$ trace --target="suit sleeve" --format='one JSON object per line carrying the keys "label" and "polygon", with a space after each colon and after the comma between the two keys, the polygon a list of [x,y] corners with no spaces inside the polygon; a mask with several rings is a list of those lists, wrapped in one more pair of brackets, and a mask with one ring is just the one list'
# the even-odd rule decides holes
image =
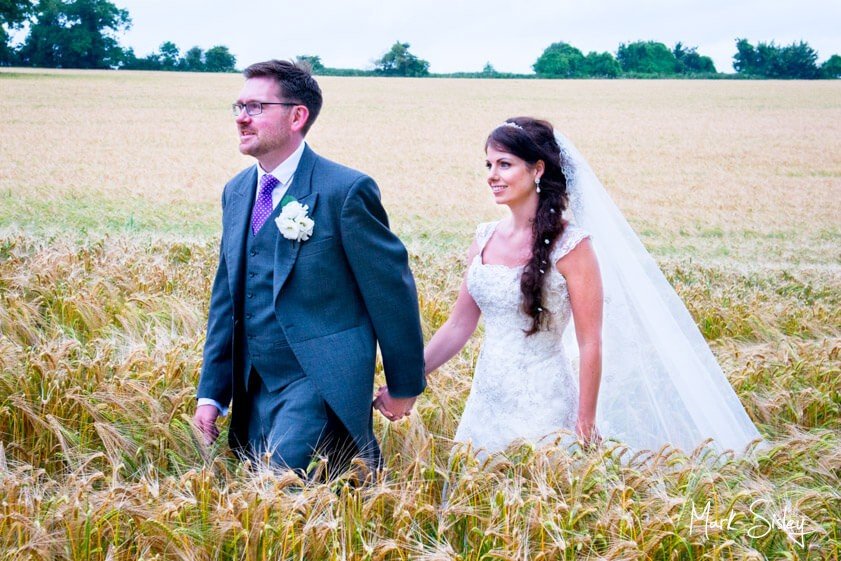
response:
{"label": "suit sleeve", "polygon": [[423,363],[423,341],[416,287],[408,262],[408,254],[402,243],[389,228],[387,215],[381,203],[379,190],[371,178],[363,176],[353,183],[343,204],[341,215],[342,244],[372,322],[381,353],[389,392],[396,397],[412,397],[422,393],[426,385]]}
{"label": "suit sleeve", "polygon": [[[232,397],[233,373],[233,332],[234,328],[233,301],[229,286],[226,259],[224,249],[225,233],[223,229],[218,266],[212,289],[209,310],[208,321],[202,368],[197,391],[197,398],[209,398],[226,407],[230,402]],[[223,192],[222,205],[224,214],[225,196]]]}

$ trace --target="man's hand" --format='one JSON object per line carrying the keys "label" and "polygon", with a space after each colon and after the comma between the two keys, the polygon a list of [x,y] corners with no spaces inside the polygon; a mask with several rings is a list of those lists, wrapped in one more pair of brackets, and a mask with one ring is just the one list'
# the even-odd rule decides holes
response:
{"label": "man's hand", "polygon": [[374,408],[378,410],[390,421],[397,421],[409,415],[416,400],[416,397],[402,398],[395,398],[390,395],[386,386],[383,386],[378,389],[374,403]]}
{"label": "man's hand", "polygon": [[204,436],[205,444],[210,445],[219,437],[219,431],[216,425],[216,420],[219,415],[219,411],[214,405],[208,404],[197,407],[194,417],[194,422]]}

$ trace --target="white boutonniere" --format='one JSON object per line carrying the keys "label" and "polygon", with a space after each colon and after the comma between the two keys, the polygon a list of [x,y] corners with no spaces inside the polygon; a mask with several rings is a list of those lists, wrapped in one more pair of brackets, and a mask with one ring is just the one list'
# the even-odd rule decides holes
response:
{"label": "white boutonniere", "polygon": [[275,222],[282,236],[287,239],[294,241],[307,241],[312,235],[314,227],[314,222],[308,215],[309,206],[300,204],[294,197],[289,196],[284,198],[281,202],[281,211]]}

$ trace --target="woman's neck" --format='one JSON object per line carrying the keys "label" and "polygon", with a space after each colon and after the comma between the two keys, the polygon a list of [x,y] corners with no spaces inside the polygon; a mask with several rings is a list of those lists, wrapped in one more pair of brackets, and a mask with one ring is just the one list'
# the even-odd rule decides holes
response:
{"label": "woman's neck", "polygon": [[512,230],[523,232],[527,231],[531,233],[537,208],[537,197],[531,197],[520,204],[514,205],[508,205],[511,212],[511,220]]}

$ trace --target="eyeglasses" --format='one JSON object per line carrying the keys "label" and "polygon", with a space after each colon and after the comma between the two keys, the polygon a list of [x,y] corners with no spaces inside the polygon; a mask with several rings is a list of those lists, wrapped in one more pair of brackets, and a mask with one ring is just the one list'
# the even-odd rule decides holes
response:
{"label": "eyeglasses", "polygon": [[238,103],[231,104],[233,115],[237,117],[240,116],[243,110],[250,116],[260,115],[263,111],[263,106],[268,105],[275,105],[290,106],[303,105],[299,103],[285,102],[270,102],[250,101],[244,104]]}

